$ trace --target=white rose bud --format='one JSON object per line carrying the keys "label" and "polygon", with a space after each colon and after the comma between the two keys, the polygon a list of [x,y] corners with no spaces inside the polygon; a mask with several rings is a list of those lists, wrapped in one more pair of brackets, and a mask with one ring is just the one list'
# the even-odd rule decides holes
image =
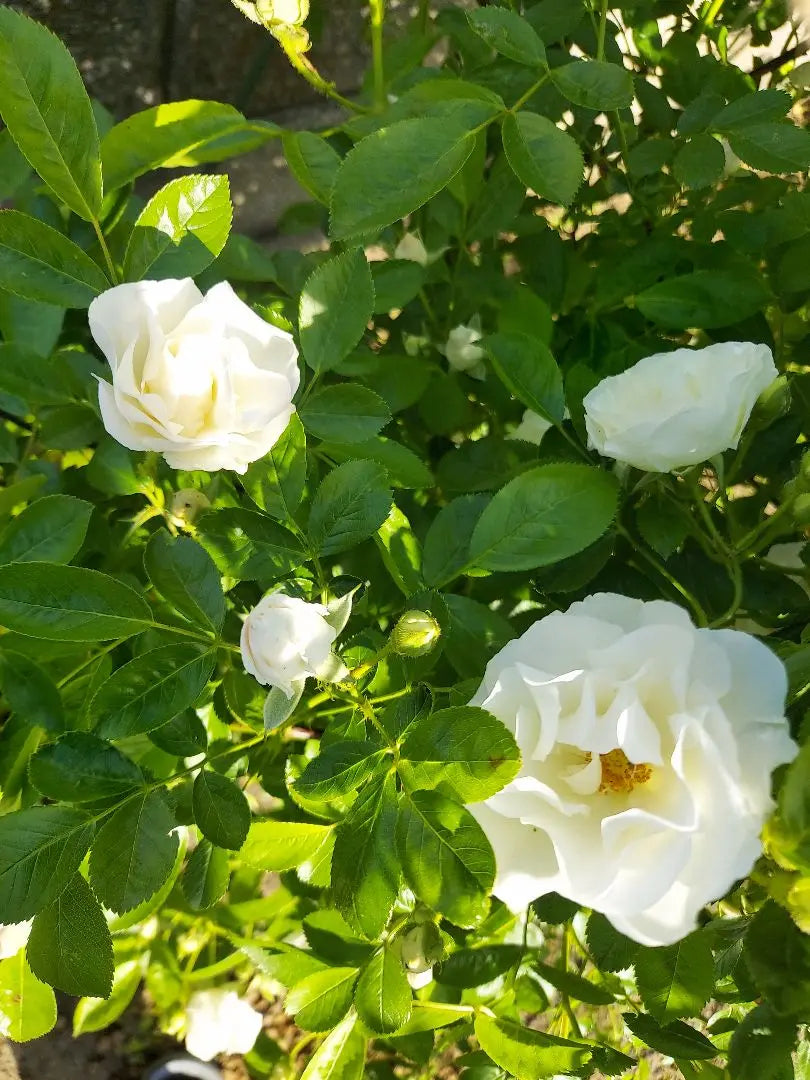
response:
{"label": "white rose bud", "polygon": [[291,335],[265,322],[238,298],[228,283],[217,284],[204,296],[190,279],[139,282],[120,285],[101,294],[89,305],[90,332],[111,366],[112,382],[99,381],[99,403],[105,428],[119,443],[132,450],[161,452],[170,468],[212,471],[226,468],[243,474],[250,463],[264,456],[279,439],[295,410],[291,402],[299,383],[297,352]]}
{"label": "white rose bud", "polygon": [[245,1054],[251,1051],[262,1028],[263,1016],[256,1011],[233,990],[221,988],[195,992],[191,997],[186,1008],[186,1032],[185,1045],[189,1053],[203,1061],[210,1061],[218,1054]]}
{"label": "white rose bud", "polygon": [[417,234],[406,232],[398,244],[394,252],[394,258],[400,260],[412,261],[424,267],[428,266],[429,260],[428,253],[422,240]]}
{"label": "white rose bud", "polygon": [[276,592],[268,594],[246,616],[241,633],[241,654],[245,669],[263,685],[277,687],[291,699],[307,677],[313,676],[331,681],[342,666],[331,649],[338,632],[327,619],[329,612],[326,606]]}
{"label": "white rose bud", "polygon": [[8,959],[14,956],[27,945],[33,924],[33,920],[20,923],[0,925],[0,960]]}
{"label": "white rose bud", "polygon": [[486,371],[483,361],[486,354],[482,348],[476,344],[482,337],[481,331],[472,326],[460,325],[450,331],[447,342],[440,350],[446,357],[450,368],[456,371],[463,372],[477,379],[485,378]]}
{"label": "white rose bud", "polygon": [[546,433],[553,427],[552,423],[533,410],[526,409],[520,423],[517,428],[506,437],[510,439],[517,439],[539,446]]}
{"label": "white rose bud", "polygon": [[523,759],[519,775],[499,793],[471,809],[492,843],[498,867],[493,893],[518,912],[537,897],[553,891],[605,915],[620,932],[649,947],[673,943],[693,930],[701,907],[722,897],[735,882],[746,875],[761,853],[760,831],[771,809],[771,774],[776,767],[792,760],[797,751],[783,713],[787,683],[784,665],[761,641],[734,630],[696,629],[683,609],[666,601],[645,602],[613,594],[598,594],[541,619],[495,655],[472,702],[497,716],[517,738]]}
{"label": "white rose bud", "polygon": [[400,655],[412,657],[422,656],[432,650],[441,635],[441,629],[437,621],[428,613],[414,610],[406,612],[397,622],[391,634],[391,647],[394,652]]}
{"label": "white rose bud", "polygon": [[590,445],[605,456],[646,471],[665,472],[706,461],[730,448],[735,448],[759,395],[779,376],[770,349],[765,345],[746,342],[722,342],[697,350],[683,348],[646,357],[623,373],[602,380],[584,399],[585,419]]}
{"label": "white rose bud", "polygon": [[170,515],[173,523],[179,527],[193,524],[202,512],[211,507],[211,502],[205,494],[197,489],[185,488],[177,491],[172,498],[170,506]]}
{"label": "white rose bud", "polygon": [[272,26],[279,24],[296,26],[303,23],[309,15],[309,0],[257,0],[256,7],[258,15],[265,24]]}

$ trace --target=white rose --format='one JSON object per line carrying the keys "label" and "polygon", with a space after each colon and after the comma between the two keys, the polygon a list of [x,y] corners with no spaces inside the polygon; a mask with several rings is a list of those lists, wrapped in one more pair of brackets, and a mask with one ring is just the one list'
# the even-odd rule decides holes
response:
{"label": "white rose", "polygon": [[665,472],[702,462],[738,444],[743,429],[760,394],[778,375],[770,349],[766,345],[744,342],[722,342],[697,350],[683,348],[646,357],[623,373],[602,380],[584,399],[585,419],[590,445],[606,456],[646,471]]}
{"label": "white rose", "polygon": [[523,910],[534,897],[553,891],[604,914],[622,933],[648,946],[675,942],[692,930],[701,907],[719,898],[748,871],[761,852],[760,829],[771,808],[771,772],[796,755],[783,712],[786,687],[785,668],[763,643],[738,631],[696,629],[680,607],[665,601],[644,602],[613,594],[597,594],[538,621],[491,660],[473,701],[498,717],[515,736],[522,754],[521,772],[505,789],[472,810],[493,845],[498,869],[494,891],[513,911]]}
{"label": "white rose", "polygon": [[327,619],[329,608],[277,592],[268,594],[246,616],[241,633],[241,653],[245,669],[263,685],[277,687],[291,698],[307,677],[334,678],[340,665],[332,650],[338,631]]}
{"label": "white rose", "polygon": [[263,1017],[232,990],[221,988],[196,992],[191,996],[186,1009],[186,1032],[185,1045],[189,1053],[203,1061],[210,1061],[218,1054],[247,1054],[252,1049],[261,1030]]}
{"label": "white rose", "polygon": [[482,337],[481,331],[472,326],[460,325],[450,331],[447,342],[440,350],[446,357],[450,368],[456,371],[463,372],[475,378],[481,379],[485,377],[486,371],[483,361],[486,354],[484,350],[476,344]]}
{"label": "white rose", "polygon": [[190,279],[139,282],[120,285],[101,294],[89,305],[90,332],[111,366],[112,384],[99,381],[99,405],[106,430],[128,449],[160,451],[171,468],[212,471],[229,468],[242,474],[250,463],[265,455],[281,436],[295,410],[291,401],[299,383],[296,348],[290,335],[265,322],[238,298],[228,283],[217,284],[204,296]]}
{"label": "white rose", "polygon": [[552,423],[533,410],[526,409],[519,425],[506,438],[515,439],[534,444],[539,446],[546,433],[553,427]]}
{"label": "white rose", "polygon": [[14,956],[27,945],[34,920],[24,922],[4,925],[0,923],[0,960],[8,959]]}

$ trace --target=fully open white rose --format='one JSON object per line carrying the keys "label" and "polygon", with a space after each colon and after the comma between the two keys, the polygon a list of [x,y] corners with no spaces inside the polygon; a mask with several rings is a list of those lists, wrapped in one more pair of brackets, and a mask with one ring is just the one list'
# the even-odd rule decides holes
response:
{"label": "fully open white rose", "polygon": [[189,1053],[203,1061],[210,1061],[218,1054],[250,1053],[262,1028],[262,1016],[232,990],[221,988],[196,992],[189,1000],[186,1010],[186,1032],[185,1045]]}
{"label": "fully open white rose", "polygon": [[278,687],[290,698],[307,677],[333,678],[339,663],[331,650],[338,631],[327,619],[329,612],[326,606],[276,592],[268,594],[246,616],[241,633],[241,653],[245,669],[263,685]]}
{"label": "fully open white rose", "polygon": [[738,444],[743,429],[760,394],[778,375],[770,349],[765,345],[746,342],[722,342],[697,350],[684,348],[646,357],[623,373],[603,379],[584,399],[585,419],[590,445],[606,456],[646,471],[665,472],[702,462]]}
{"label": "fully open white rose", "polygon": [[296,348],[290,335],[265,322],[238,298],[228,283],[217,284],[204,297],[191,279],[136,282],[120,285],[101,294],[89,305],[90,332],[111,366],[112,384],[99,381],[99,402],[105,429],[128,449],[160,451],[171,468],[212,471],[229,468],[242,474],[251,462],[265,455],[281,436],[294,410],[292,399],[299,383]]}
{"label": "fully open white rose", "polygon": [[771,807],[771,772],[797,753],[784,716],[785,668],[762,642],[737,631],[696,629],[682,609],[665,601],[644,602],[613,594],[597,594],[538,621],[493,657],[472,703],[492,712],[514,733],[522,754],[522,770],[506,788],[472,810],[494,846],[498,870],[494,891],[513,910],[522,910],[535,897],[553,891],[606,915],[618,930],[648,946],[672,943],[691,931],[702,906],[723,896],[737,879],[743,877],[761,852],[760,829]]}

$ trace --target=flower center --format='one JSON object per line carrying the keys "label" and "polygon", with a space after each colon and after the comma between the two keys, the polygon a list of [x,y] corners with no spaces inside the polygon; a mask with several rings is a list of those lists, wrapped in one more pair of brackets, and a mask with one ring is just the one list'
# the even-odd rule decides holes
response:
{"label": "flower center", "polygon": [[[602,769],[599,792],[605,794],[610,792],[617,793],[628,793],[633,791],[635,787],[648,782],[652,775],[652,766],[644,763],[633,764],[621,749],[617,748],[605,754],[599,755]],[[587,752],[587,760],[591,761],[592,755]]]}

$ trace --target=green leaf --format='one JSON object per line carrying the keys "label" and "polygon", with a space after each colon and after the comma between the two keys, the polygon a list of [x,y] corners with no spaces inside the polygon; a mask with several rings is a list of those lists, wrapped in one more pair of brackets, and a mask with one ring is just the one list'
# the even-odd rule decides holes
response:
{"label": "green leaf", "polygon": [[377,130],[360,141],[345,157],[337,174],[331,198],[330,234],[336,240],[354,237],[368,230],[378,230],[412,213],[445,187],[460,170],[474,149],[475,141],[474,129],[496,116],[496,108],[486,101],[449,101],[441,107],[441,115],[430,115],[424,118],[403,120]]}
{"label": "green leaf", "polygon": [[73,1037],[105,1029],[120,1017],[134,998],[142,977],[142,967],[140,959],[126,961],[115,968],[112,991],[108,999],[90,998],[83,998],[77,1003],[73,1019]]}
{"label": "green leaf", "polygon": [[67,733],[54,743],[41,748],[33,757],[29,765],[29,774],[31,781],[40,793],[52,800],[79,803],[120,797],[143,784],[144,780],[140,768],[113,745],[86,732],[74,731]]}
{"label": "green leaf", "polygon": [[355,443],[325,443],[321,448],[325,454],[337,461],[354,461],[358,459],[377,463],[387,472],[390,485],[406,488],[419,488],[433,486],[435,481],[430,470],[425,464],[411,449],[395,439],[389,439],[382,436],[377,436],[371,439]]}
{"label": "green leaf", "polygon": [[435,973],[436,980],[444,985],[460,988],[470,988],[483,985],[492,981],[518,965],[523,957],[524,951],[521,946],[509,944],[497,944],[459,949],[451,954],[447,960],[443,961]]}
{"label": "green leaf", "polygon": [[639,945],[616,930],[602,914],[594,912],[589,917],[586,928],[586,938],[589,950],[596,964],[602,971],[617,972],[631,967],[640,949]]}
{"label": "green leaf", "polygon": [[758,911],[746,934],[744,948],[746,962],[757,987],[777,1012],[800,1018],[806,1010],[806,1004],[810,996],[810,938],[800,931],[786,910],[773,900],[768,900]]}
{"label": "green leaf", "polygon": [[376,750],[370,742],[343,739],[322,748],[318,756],[310,761],[294,785],[297,792],[305,798],[327,802],[355,791],[383,760],[384,752]]}
{"label": "green leaf", "polygon": [[200,629],[220,631],[225,615],[225,601],[218,571],[207,552],[195,541],[187,537],[172,537],[165,530],[154,534],[147,545],[144,555],[145,568],[150,580],[157,591],[180,613]]}
{"label": "green leaf", "polygon": [[353,967],[336,967],[317,971],[305,977],[290,990],[285,1001],[285,1012],[294,1017],[297,1025],[304,1030],[319,1032],[330,1031],[345,1015],[351,1006],[354,987],[357,976],[357,969]]}
{"label": "green leaf", "polygon": [[259,869],[278,872],[296,868],[316,857],[319,850],[331,840],[333,827],[297,822],[287,822],[268,819],[251,823],[246,840],[240,851],[240,860]]}
{"label": "green leaf", "polygon": [[337,366],[360,341],[373,314],[374,304],[374,290],[370,269],[362,248],[354,248],[331,258],[317,267],[308,278],[301,294],[299,308],[299,334],[304,360],[315,371],[329,370]]}
{"label": "green leaf", "polygon": [[486,913],[495,873],[495,862],[489,842],[477,822],[465,808],[435,791],[403,792],[401,799],[396,838],[400,861],[407,882],[418,898],[459,926],[469,927],[477,925]]}
{"label": "green leaf", "polygon": [[169,182],[151,198],[135,222],[127,247],[124,260],[124,280],[129,281],[192,277],[204,270],[222,251],[229,235],[233,212],[227,175],[186,175]]}
{"label": "green leaf", "polygon": [[182,890],[190,906],[196,910],[205,910],[216,904],[225,894],[228,888],[230,876],[229,857],[227,850],[212,845],[208,840],[202,839],[190,856],[182,881]]}
{"label": "green leaf", "polygon": [[780,120],[790,110],[792,103],[790,93],[781,89],[771,88],[746,94],[729,103],[713,116],[711,123],[712,129],[718,132],[729,133],[739,126],[744,130],[749,124]]}
{"label": "green leaf", "polygon": [[310,512],[308,531],[314,549],[323,555],[333,555],[354,546],[373,535],[387,518],[392,502],[391,492],[386,483],[386,474],[383,468],[371,461],[349,461],[332,470],[321,483],[315,495]]}
{"label": "green leaf", "polygon": [[161,909],[171,893],[179,877],[185,858],[188,840],[187,829],[177,832],[178,841],[174,861],[169,872],[165,877],[160,887],[143,901],[124,913],[117,916],[110,921],[110,930],[114,935],[142,924],[148,920]]}
{"label": "green leaf", "polygon": [[300,1080],[363,1080],[366,1051],[366,1040],[362,1033],[356,1026],[358,1017],[354,1014],[349,1014],[326,1038],[309,1061]]}
{"label": "green leaf", "polygon": [[92,504],[70,496],[62,495],[50,495],[36,501],[10,522],[0,534],[0,563],[14,562],[45,561],[60,563],[67,563],[77,554],[83,544],[93,509]]}
{"label": "green leaf", "polygon": [[193,709],[188,709],[174,717],[167,723],[148,733],[149,740],[165,752],[178,757],[186,757],[195,756],[205,751],[208,744],[208,737],[205,727]]}
{"label": "green leaf", "polygon": [[663,327],[677,329],[693,327],[712,328],[725,326],[750,317],[762,308],[769,298],[769,293],[759,274],[752,269],[700,270],[656,283],[636,296],[636,306],[646,318]]}
{"label": "green leaf", "polygon": [[584,165],[583,155],[574,139],[545,117],[526,111],[521,111],[516,114],[509,113],[504,120],[502,135],[504,148],[509,164],[517,177],[529,188],[545,199],[566,206],[572,201],[582,182]]}
{"label": "green leaf", "polygon": [[80,865],[90,844],[94,828],[93,823],[82,811],[58,806],[37,806],[0,816],[0,909],[4,922],[9,924],[28,920],[58,897]]}
{"label": "green leaf", "polygon": [[251,814],[247,799],[239,786],[232,780],[214,771],[203,769],[198,773],[193,786],[193,810],[195,821],[205,837],[217,846],[231,850],[237,850],[244,844],[250,826]]}
{"label": "green leaf", "polygon": [[284,133],[282,140],[283,147],[289,168],[302,187],[318,201],[328,206],[337,173],[341,163],[340,156],[325,139],[318,135],[307,131],[298,132],[290,131]]}
{"label": "green leaf", "polygon": [[375,539],[382,561],[393,581],[407,598],[424,587],[420,571],[421,561],[421,550],[419,542],[407,518],[396,505],[392,504],[389,514],[376,534]]}
{"label": "green leaf", "polygon": [[[413,261],[391,259],[376,262],[371,266],[375,297],[374,306],[374,314],[386,314],[394,309],[403,309],[417,296],[425,281],[426,269]],[[414,363],[408,357],[398,358],[396,367],[391,374],[396,378],[397,370],[402,364]],[[424,366],[416,360],[414,364],[424,371]],[[416,394],[417,399],[422,394]]]}
{"label": "green leaf", "polygon": [[711,996],[714,988],[714,966],[711,947],[707,935],[695,932],[671,946],[639,949],[634,961],[638,991],[647,1010],[660,1024],[665,1025],[671,1020],[699,1014]]}
{"label": "green leaf", "polygon": [[44,357],[18,344],[2,343],[0,347],[0,390],[21,399],[27,404],[62,406],[74,397],[77,389],[68,368],[55,357]]}
{"label": "green leaf", "polygon": [[614,1003],[614,995],[606,989],[572,972],[549,965],[536,960],[533,965],[533,969],[542,979],[574,999],[596,1006],[608,1005]]}
{"label": "green leaf", "polygon": [[185,642],[166,645],[142,654],[117,669],[99,689],[90,703],[90,715],[96,721],[94,730],[101,738],[114,739],[127,737],[157,728],[196,703],[213,670],[215,654],[204,646]]}
{"label": "green leaf", "polygon": [[104,913],[90,887],[82,876],[76,873],[58,898],[35,916],[27,948],[27,958],[33,972],[38,978],[65,993],[75,996],[107,997],[111,993],[114,967],[112,940]]}
{"label": "green leaf", "polygon": [[310,396],[300,410],[300,416],[305,428],[312,434],[321,439],[342,442],[360,442],[373,437],[392,419],[386,402],[374,392],[356,384],[344,383],[322,388]]}
{"label": "green leaf", "polygon": [[470,555],[470,564],[492,571],[518,571],[552,564],[583,550],[598,539],[610,526],[617,511],[618,485],[614,477],[597,468],[578,464],[550,464],[527,471],[510,482],[496,494],[482,514],[473,532]]}
{"label": "green leaf", "polygon": [[25,655],[13,651],[5,650],[0,653],[0,685],[7,704],[12,713],[32,726],[41,728],[51,734],[60,734],[65,728],[64,711],[60,694],[55,684],[41,667]]}
{"label": "green leaf", "polygon": [[500,333],[485,337],[481,344],[486,350],[500,379],[511,393],[521,402],[553,423],[561,422],[565,408],[565,399],[561,374],[550,350],[537,339],[521,333]]}
{"label": "green leaf", "polygon": [[81,217],[89,221],[101,213],[102,191],[98,133],[91,103],[76,65],[64,44],[44,26],[4,6],[0,10],[0,113],[13,138],[31,165],[59,198]]}
{"label": "green leaf", "polygon": [[53,989],[36,978],[28,965],[25,950],[20,950],[15,956],[0,962],[0,1022],[5,1036],[16,1042],[25,1042],[39,1038],[51,1031],[57,1021],[57,1007]]}
{"label": "green leaf", "polygon": [[290,530],[260,514],[234,506],[206,512],[197,523],[197,537],[221,573],[242,580],[273,580],[287,575],[307,559],[299,540]]}
{"label": "green leaf", "polygon": [[791,1054],[796,1042],[796,1022],[777,1015],[768,1002],[757,1005],[747,1014],[733,1033],[729,1047],[729,1075],[735,1080],[787,1080],[794,1076]]}
{"label": "green leaf", "polygon": [[160,792],[152,791],[126,802],[107,819],[99,831],[93,844],[89,864],[91,885],[104,905],[119,914],[126,912],[147,900],[160,888],[172,870],[178,847],[178,836],[172,832],[176,824]]}
{"label": "green leaf", "polygon": [[475,1020],[475,1033],[482,1048],[492,1060],[519,1080],[539,1080],[560,1074],[568,1075],[579,1070],[590,1061],[592,1052],[590,1047],[528,1028],[509,1020],[478,1014]]}
{"label": "green leaf", "polygon": [[610,111],[629,107],[634,99],[633,80],[631,73],[618,65],[597,60],[580,59],[553,69],[551,73],[553,82],[562,95],[575,105],[599,111]]}
{"label": "green leaf", "polygon": [[391,1033],[402,1027],[409,1019],[412,1008],[412,993],[403,964],[396,947],[384,946],[376,951],[361,973],[355,990],[354,1001],[361,1020],[373,1031],[379,1034]]}
{"label": "green leaf", "polygon": [[499,53],[521,64],[537,68],[544,68],[546,64],[545,46],[530,23],[516,13],[505,8],[492,7],[467,13],[467,19],[474,32]]}
{"label": "green leaf", "polygon": [[722,176],[725,168],[725,152],[719,141],[709,134],[699,133],[692,137],[690,141],[678,151],[673,162],[673,173],[681,186],[693,189],[699,189],[711,186]]}
{"label": "green leaf", "polygon": [[785,173],[805,170],[810,164],[810,132],[789,123],[762,123],[750,125],[729,132],[729,142],[734,153],[751,168],[774,173]]}
{"label": "green leaf", "polygon": [[396,856],[395,838],[397,815],[396,789],[393,775],[373,779],[360,793],[356,801],[336,830],[331,879],[333,902],[351,927],[373,941],[378,937],[387,923],[399,890],[400,871]]}
{"label": "green leaf", "polygon": [[662,1027],[649,1015],[638,1013],[624,1013],[623,1018],[628,1028],[641,1040],[653,1049],[669,1056],[691,1060],[705,1060],[717,1056],[718,1050],[704,1035],[689,1025],[679,1020]]}
{"label": "green leaf", "polygon": [[306,482],[307,469],[305,433],[299,417],[294,414],[282,436],[263,458],[251,464],[240,480],[245,490],[257,506],[271,516],[282,521],[291,519],[302,498]]}
{"label": "green leaf", "polygon": [[470,539],[477,523],[490,500],[486,495],[465,495],[454,500],[439,510],[429,528],[424,540],[423,571],[425,581],[429,586],[444,587],[465,569],[469,562]]}
{"label": "green leaf", "polygon": [[101,149],[105,187],[111,191],[156,168],[192,164],[221,159],[215,149],[206,157],[206,145],[214,146],[216,141],[244,129],[247,122],[242,114],[229,105],[193,99],[159,105],[134,114],[112,128],[103,139]]}
{"label": "green leaf", "polygon": [[514,778],[520,767],[520,753],[514,738],[502,722],[483,709],[467,706],[460,706],[440,710],[416,722],[409,730],[402,746],[398,770],[407,788],[438,789],[465,803],[482,801],[495,794]]}
{"label": "green leaf", "polygon": [[86,308],[98,294],[110,288],[110,282],[98,265],[77,245],[56,229],[35,218],[14,210],[2,210],[0,214],[0,287],[22,298],[70,308]]}
{"label": "green leaf", "polygon": [[8,629],[27,636],[51,640],[98,641],[125,637],[145,631],[152,623],[150,609],[142,597],[130,587],[102,573],[88,569],[44,563],[15,563],[0,567],[0,622]]}

